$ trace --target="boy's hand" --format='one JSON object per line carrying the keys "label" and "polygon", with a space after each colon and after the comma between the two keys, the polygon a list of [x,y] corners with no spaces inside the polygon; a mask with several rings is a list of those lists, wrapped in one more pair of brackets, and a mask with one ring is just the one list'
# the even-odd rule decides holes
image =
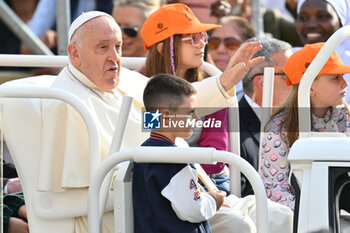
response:
{"label": "boy's hand", "polygon": [[210,193],[216,198],[217,202],[217,210],[219,210],[224,202],[226,196],[226,192],[218,190],[214,190],[211,192]]}
{"label": "boy's hand", "polygon": [[223,204],[222,203],[222,207],[232,208],[232,207],[229,203],[225,197]]}
{"label": "boy's hand", "polygon": [[264,60],[264,57],[257,57],[252,59],[253,55],[257,52],[262,48],[260,40],[256,42],[251,42],[243,44],[231,58],[225,70],[220,77],[220,81],[225,90],[227,91],[233,88],[236,84],[242,80],[245,75],[250,69],[254,65]]}

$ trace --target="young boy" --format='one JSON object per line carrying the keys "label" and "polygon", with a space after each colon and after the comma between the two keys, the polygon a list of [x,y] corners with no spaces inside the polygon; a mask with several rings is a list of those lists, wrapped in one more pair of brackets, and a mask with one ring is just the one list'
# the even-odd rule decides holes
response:
{"label": "young boy", "polygon": [[[213,193],[200,192],[197,180],[197,174],[192,164],[171,164],[149,163],[134,163],[133,182],[134,230],[135,233],[151,233],[164,232],[168,233],[211,232],[209,224],[207,220],[214,215],[221,206],[224,200],[225,192],[221,191],[216,191]],[[146,86],[143,97],[144,103],[147,111],[160,111],[162,122],[175,122],[176,124],[169,123],[168,128],[152,129],[150,137],[141,146],[175,146],[174,143],[176,137],[186,138],[192,135],[192,131],[191,127],[179,127],[181,121],[191,120],[195,116],[196,102],[196,91],[188,81],[171,75],[161,74],[153,77]]]}

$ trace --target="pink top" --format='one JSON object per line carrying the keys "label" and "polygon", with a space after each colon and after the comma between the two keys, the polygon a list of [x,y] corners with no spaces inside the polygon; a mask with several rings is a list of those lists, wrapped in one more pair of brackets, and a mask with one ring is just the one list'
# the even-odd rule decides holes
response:
{"label": "pink top", "polygon": [[[205,117],[205,121],[210,118],[222,121],[221,128],[203,128],[203,130],[200,137],[199,144],[200,147],[212,147],[218,150],[228,151],[228,144],[229,140],[228,135],[228,109],[226,108],[219,111],[213,113]],[[218,162],[218,163],[214,165],[210,164],[201,164],[201,165],[207,174],[214,174],[219,173],[225,168],[225,163]]]}

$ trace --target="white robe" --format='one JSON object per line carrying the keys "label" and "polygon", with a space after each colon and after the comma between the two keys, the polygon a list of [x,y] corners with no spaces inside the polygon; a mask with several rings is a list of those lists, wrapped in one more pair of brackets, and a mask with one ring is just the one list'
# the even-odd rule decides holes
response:
{"label": "white robe", "polygon": [[[89,150],[87,130],[82,119],[75,110],[60,101],[49,100],[44,103],[43,112],[42,143],[39,176],[39,190],[46,191],[63,191],[67,188],[89,187]],[[149,134],[142,131],[141,117],[142,111],[142,99],[140,99],[148,79],[138,73],[122,68],[120,85],[111,93],[100,91],[89,79],[70,64],[64,68],[52,85],[53,88],[61,88],[73,93],[86,105],[95,120],[100,135],[101,149],[101,161],[103,161],[108,155],[110,145],[118,117],[123,95],[120,93],[123,92],[136,98],[132,105],[123,140],[121,150],[138,146],[147,138]],[[223,94],[218,84],[218,77],[213,77],[194,84],[198,91],[198,107],[228,107],[232,102],[232,98]],[[206,113],[212,111],[216,111],[213,109],[206,109]]]}
{"label": "white robe", "polygon": [[[38,185],[38,191],[61,192],[74,188],[87,188],[89,184],[89,147],[87,130],[81,117],[74,109],[61,101],[53,100],[48,100],[43,103],[42,116],[42,138]],[[124,92],[134,98],[121,147],[121,150],[138,146],[150,135],[146,132],[142,132],[142,93],[149,79],[138,73],[122,68],[120,84],[112,93],[101,91],[83,74],[70,64],[59,73],[51,88],[61,88],[74,94],[86,105],[95,121],[99,133],[101,152],[101,162],[108,156],[109,150],[115,127],[119,114]],[[194,84],[197,90],[198,107],[213,107],[220,108],[227,107],[232,104],[232,98],[223,90],[218,77],[213,77]],[[85,232],[87,228],[87,217],[76,217],[75,222],[75,232]],[[104,232],[113,232],[113,218],[111,213],[106,213],[104,219]],[[213,108],[206,108],[201,115],[217,111]]]}

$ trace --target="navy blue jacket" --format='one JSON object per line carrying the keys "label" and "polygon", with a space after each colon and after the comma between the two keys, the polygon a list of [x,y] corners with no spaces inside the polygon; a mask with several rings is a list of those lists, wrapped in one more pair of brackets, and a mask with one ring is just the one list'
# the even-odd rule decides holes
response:
{"label": "navy blue jacket", "polygon": [[[161,191],[168,185],[172,177],[184,168],[188,164],[174,164],[140,163],[134,163],[133,178],[132,186],[133,192],[134,224],[134,232],[137,233],[190,233],[211,233],[211,230],[208,221],[206,221],[199,223],[193,223],[180,220],[172,208],[170,201],[161,195]],[[145,141],[141,146],[176,146],[167,138],[158,134],[152,133],[150,138]]]}

